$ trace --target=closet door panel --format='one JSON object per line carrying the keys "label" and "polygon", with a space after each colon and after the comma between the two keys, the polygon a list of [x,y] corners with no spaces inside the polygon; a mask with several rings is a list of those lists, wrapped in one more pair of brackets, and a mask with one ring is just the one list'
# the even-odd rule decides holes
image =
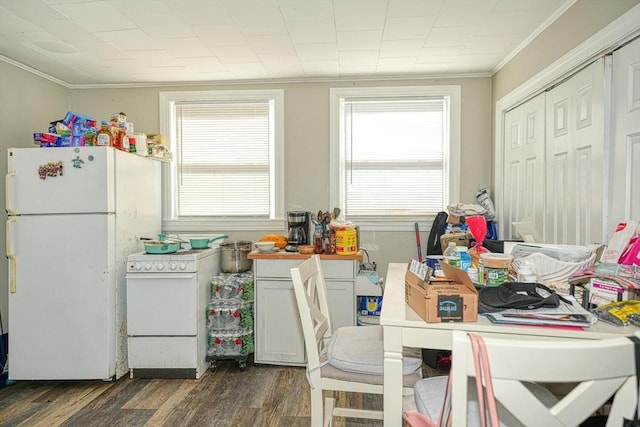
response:
{"label": "closet door panel", "polygon": [[530,222],[536,231],[537,237],[543,239],[544,225],[545,151],[545,95],[541,94],[505,114],[505,175],[503,179],[505,183],[505,230],[507,239],[519,237],[513,226],[512,222]]}
{"label": "closet door panel", "polygon": [[549,243],[568,244],[589,244],[602,241],[603,234],[602,223],[603,172],[604,122],[603,99],[604,95],[603,60],[598,60],[566,81],[547,92],[546,101],[547,128],[546,155],[548,165],[546,193],[547,203],[547,213],[545,225],[545,241]]}
{"label": "closet door panel", "polygon": [[610,210],[607,230],[610,237],[619,221],[626,219],[640,220],[640,39],[637,39],[613,53],[613,59],[613,134],[611,164],[611,187],[608,198]]}

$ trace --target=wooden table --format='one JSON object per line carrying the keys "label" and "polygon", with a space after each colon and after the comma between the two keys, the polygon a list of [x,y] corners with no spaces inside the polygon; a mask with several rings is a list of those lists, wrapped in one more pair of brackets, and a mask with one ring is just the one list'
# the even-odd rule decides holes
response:
{"label": "wooden table", "polygon": [[[599,339],[630,335],[640,330],[635,326],[618,327],[603,322],[599,322],[584,330],[570,330],[551,328],[520,326],[506,326],[493,324],[482,316],[477,322],[435,323],[427,323],[414,312],[405,302],[405,288],[404,279],[408,263],[390,263],[387,272],[380,322],[383,328],[384,340],[384,427],[402,426],[402,347],[452,349],[452,330],[460,330],[490,335],[510,336],[552,339]],[[455,427],[455,409],[453,410],[453,422]]]}

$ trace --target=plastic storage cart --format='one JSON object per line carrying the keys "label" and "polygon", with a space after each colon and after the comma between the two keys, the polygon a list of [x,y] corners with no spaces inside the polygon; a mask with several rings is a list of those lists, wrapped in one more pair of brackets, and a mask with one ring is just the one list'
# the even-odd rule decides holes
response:
{"label": "plastic storage cart", "polygon": [[210,370],[215,370],[217,361],[224,359],[236,360],[241,370],[245,369],[248,355],[254,352],[254,295],[253,272],[249,271],[244,273],[222,274],[211,278],[211,299],[207,306],[207,323],[208,339],[207,360],[210,364]]}

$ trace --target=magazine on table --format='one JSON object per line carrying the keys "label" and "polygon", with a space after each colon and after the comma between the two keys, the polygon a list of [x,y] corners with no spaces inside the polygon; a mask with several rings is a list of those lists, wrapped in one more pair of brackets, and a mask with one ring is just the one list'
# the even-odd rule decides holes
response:
{"label": "magazine on table", "polygon": [[596,315],[583,308],[576,300],[574,296],[567,296],[563,295],[563,298],[571,302],[571,304],[561,301],[559,306],[554,308],[542,308],[530,310],[512,309],[507,309],[499,312],[484,314],[490,321],[497,324],[539,325],[560,326],[571,326],[588,327],[592,324],[596,323],[598,319]]}

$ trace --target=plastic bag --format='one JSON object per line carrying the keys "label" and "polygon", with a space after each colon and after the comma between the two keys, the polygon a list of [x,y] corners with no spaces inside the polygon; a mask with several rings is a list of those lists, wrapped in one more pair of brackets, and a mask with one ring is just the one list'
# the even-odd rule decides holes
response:
{"label": "plastic bag", "polygon": [[479,264],[480,255],[483,253],[489,252],[483,245],[487,232],[487,222],[484,216],[477,215],[475,216],[470,216],[466,218],[466,223],[475,241],[471,244],[471,248],[468,251],[472,259],[472,266],[476,268]]}
{"label": "plastic bag", "polygon": [[628,245],[631,239],[636,233],[638,225],[635,221],[630,220],[626,221],[622,221],[618,224],[614,233],[601,257],[601,262],[612,263],[617,263],[622,253]]}
{"label": "plastic bag", "polygon": [[636,235],[630,239],[629,243],[622,253],[618,260],[618,264],[629,265],[640,265],[640,236]]}

